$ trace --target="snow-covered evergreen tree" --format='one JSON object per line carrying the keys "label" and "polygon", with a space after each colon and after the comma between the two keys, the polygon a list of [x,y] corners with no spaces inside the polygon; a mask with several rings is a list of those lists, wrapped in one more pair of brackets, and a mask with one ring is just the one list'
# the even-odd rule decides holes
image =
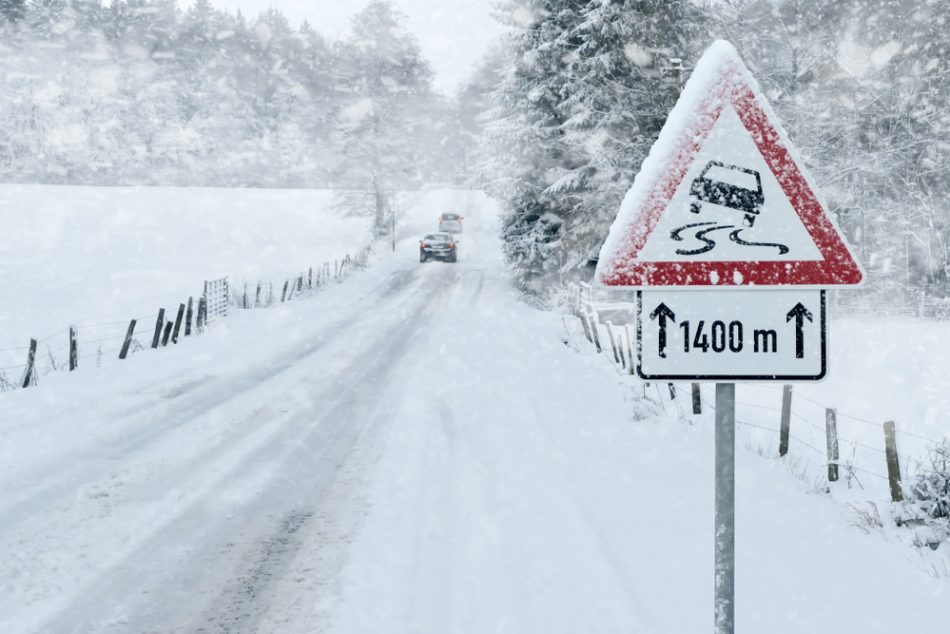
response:
{"label": "snow-covered evergreen tree", "polygon": [[695,59],[703,47],[702,16],[690,0],[618,0],[589,3],[572,32],[579,44],[564,97],[558,108],[567,116],[563,126],[568,144],[579,149],[583,161],[547,190],[553,195],[571,194],[579,201],[571,213],[565,233],[566,267],[577,268],[598,251],[618,207],[676,100],[683,77],[683,65]]}
{"label": "snow-covered evergreen tree", "polygon": [[675,100],[677,77],[673,62],[694,54],[701,15],[689,1],[631,1],[515,0],[507,4],[506,18],[514,30],[509,46],[510,63],[496,96],[496,107],[489,115],[488,140],[496,150],[489,182],[495,183],[490,190],[506,207],[505,237],[508,256],[516,263],[527,285],[542,289],[552,274],[583,268],[606,235],[610,221]]}
{"label": "snow-covered evergreen tree", "polygon": [[23,18],[26,12],[26,0],[0,0],[0,23],[6,21],[11,22],[15,22]]}
{"label": "snow-covered evergreen tree", "polygon": [[493,157],[486,180],[487,191],[502,202],[506,212],[503,225],[506,255],[520,271],[525,288],[539,292],[549,275],[561,270],[561,240],[564,221],[578,202],[565,187],[553,192],[550,187],[583,163],[580,154],[565,139],[563,126],[567,119],[561,105],[565,99],[579,42],[572,33],[585,3],[568,0],[510,0],[502,6],[500,15],[513,30],[508,39],[508,56],[500,84],[494,95],[494,107],[487,115],[487,142]]}

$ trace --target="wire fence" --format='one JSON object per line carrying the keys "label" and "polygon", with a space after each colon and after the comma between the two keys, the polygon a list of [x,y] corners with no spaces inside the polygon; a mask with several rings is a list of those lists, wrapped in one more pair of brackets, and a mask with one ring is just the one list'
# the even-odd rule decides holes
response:
{"label": "wire fence", "polygon": [[230,286],[228,304],[239,309],[267,308],[282,303],[286,303],[298,299],[303,295],[310,295],[324,290],[327,286],[344,280],[352,270],[367,267],[372,250],[372,245],[367,245],[354,256],[347,254],[342,258],[332,262],[326,261],[322,264],[299,272],[295,275],[274,280],[243,280],[239,283]]}
{"label": "wire fence", "polygon": [[[273,293],[274,283],[257,282],[255,302],[249,300],[247,283],[236,289],[227,278],[205,281],[202,294],[198,296],[197,314],[193,315],[193,296],[167,314],[162,310],[127,321],[84,322],[32,340],[29,345],[0,347],[0,392],[29,387],[51,373],[74,371],[94,359],[97,368],[107,361],[113,362],[123,359],[127,354],[178,343],[178,337],[202,333],[212,322],[227,318],[230,306],[241,308],[264,308],[320,291],[332,283],[342,282],[352,270],[367,266],[372,247],[370,243],[353,257],[348,254],[341,260],[325,263],[277,283],[283,292],[279,297]],[[262,288],[270,289],[266,302],[262,300]],[[141,342],[138,337],[148,338]]]}
{"label": "wire fence", "polygon": [[[792,391],[789,413],[788,441],[792,452],[798,448],[819,458],[815,464],[824,467],[835,465],[844,470],[849,486],[853,479],[860,488],[865,488],[855,474],[863,474],[884,482],[890,482],[887,461],[888,453],[884,420],[874,420],[856,413],[844,411],[798,391]],[[635,375],[634,343],[631,329],[605,322],[598,309],[602,306],[594,302],[595,291],[582,283],[575,294],[575,314],[580,319],[584,336],[599,352],[603,351],[620,375]],[[782,431],[782,408],[753,398],[736,400],[736,425],[758,434],[766,434],[778,456]],[[936,447],[950,440],[932,437],[922,433],[895,426],[896,443],[893,450],[899,466],[901,482],[908,482],[921,467],[927,454]],[[785,387],[763,383],[739,383],[743,388],[775,394],[784,392]],[[675,384],[667,384],[668,400],[660,383],[654,383],[657,401],[677,401]],[[837,458],[829,458],[829,433],[837,445]],[[715,411],[715,404],[701,397],[701,405],[707,411]],[[858,433],[859,427],[867,427],[870,433]],[[605,304],[608,310],[614,310],[613,304]],[[830,433],[828,418],[834,421]],[[906,446],[913,446],[915,450],[905,451]]]}

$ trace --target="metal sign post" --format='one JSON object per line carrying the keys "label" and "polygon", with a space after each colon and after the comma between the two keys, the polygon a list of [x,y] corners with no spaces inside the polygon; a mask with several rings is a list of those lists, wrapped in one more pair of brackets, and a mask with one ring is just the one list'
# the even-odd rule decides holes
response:
{"label": "metal sign post", "polygon": [[735,543],[735,383],[721,383],[716,385],[715,408],[715,596],[715,634],[733,634],[735,597],[734,593]]}

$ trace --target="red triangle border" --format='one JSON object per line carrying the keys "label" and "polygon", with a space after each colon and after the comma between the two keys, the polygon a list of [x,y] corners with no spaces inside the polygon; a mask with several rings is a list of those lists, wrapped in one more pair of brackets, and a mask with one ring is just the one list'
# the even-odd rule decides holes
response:
{"label": "red triangle border", "polygon": [[[644,201],[638,216],[639,226],[633,225],[621,243],[625,255],[613,255],[609,263],[612,274],[601,276],[600,283],[606,286],[639,287],[689,287],[808,286],[815,287],[859,285],[863,280],[863,274],[812,190],[795,160],[750,87],[733,63],[723,67],[717,88],[705,99],[698,110],[699,120],[695,126],[681,133],[666,177],[657,181]],[[709,261],[697,262],[667,261],[639,262],[634,259],[643,247],[721,113],[727,97],[743,123],[822,256],[822,260],[757,261]]]}

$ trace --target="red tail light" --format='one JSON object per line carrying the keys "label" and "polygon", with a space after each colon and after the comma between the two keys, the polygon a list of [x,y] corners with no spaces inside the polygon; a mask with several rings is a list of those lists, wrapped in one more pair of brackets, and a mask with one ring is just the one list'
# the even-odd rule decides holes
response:
{"label": "red tail light", "polygon": [[428,246],[425,242],[420,243],[420,244],[422,248],[427,248]]}
{"label": "red tail light", "polygon": [[455,243],[454,242],[450,242],[448,246],[451,248],[453,248],[455,247]]}

